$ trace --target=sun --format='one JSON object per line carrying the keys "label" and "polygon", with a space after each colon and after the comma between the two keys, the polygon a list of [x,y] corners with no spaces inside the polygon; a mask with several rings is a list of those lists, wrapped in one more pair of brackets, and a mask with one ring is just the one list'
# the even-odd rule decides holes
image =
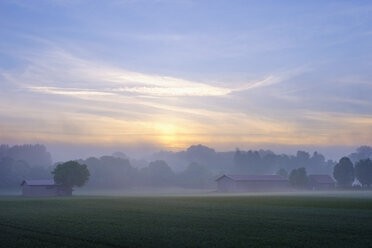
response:
{"label": "sun", "polygon": [[174,124],[162,123],[156,123],[155,126],[156,132],[160,142],[165,145],[172,145],[177,139],[177,129],[175,125]]}

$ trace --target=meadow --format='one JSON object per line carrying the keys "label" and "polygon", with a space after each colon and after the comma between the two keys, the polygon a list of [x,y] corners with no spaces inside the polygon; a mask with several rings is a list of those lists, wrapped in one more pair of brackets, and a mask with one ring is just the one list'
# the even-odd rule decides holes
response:
{"label": "meadow", "polygon": [[91,196],[64,198],[29,199],[17,197],[0,197],[0,247],[158,247],[309,247],[372,247],[372,197],[356,197],[337,195],[284,195],[186,196],[161,196],[157,197],[143,196],[118,196],[114,197],[100,196]]}

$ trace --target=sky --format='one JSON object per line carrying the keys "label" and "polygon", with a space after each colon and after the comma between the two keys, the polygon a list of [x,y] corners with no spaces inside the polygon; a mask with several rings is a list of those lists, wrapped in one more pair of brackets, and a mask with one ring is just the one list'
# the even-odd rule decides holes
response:
{"label": "sky", "polygon": [[221,150],[266,148],[284,152],[300,148],[317,149],[332,157],[353,149],[360,145],[372,145],[372,1],[326,1],[168,0],[0,0],[0,143],[18,144],[27,143],[44,143],[61,153],[68,152],[120,149],[149,151],[159,149],[176,151],[184,149],[193,144],[204,144]]}

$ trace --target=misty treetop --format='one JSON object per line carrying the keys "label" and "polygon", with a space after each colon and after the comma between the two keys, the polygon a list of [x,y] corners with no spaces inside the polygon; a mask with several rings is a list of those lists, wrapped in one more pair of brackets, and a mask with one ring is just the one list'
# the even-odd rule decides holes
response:
{"label": "misty treetop", "polygon": [[305,168],[310,173],[321,173],[330,174],[332,170],[335,163],[331,160],[326,161],[324,156],[318,152],[314,152],[311,156],[308,152],[302,151],[298,151],[295,156],[283,154],[276,154],[270,150],[248,151],[242,151],[237,149],[235,153],[233,158],[234,164],[234,169],[236,173],[251,174],[273,174],[277,172],[281,169],[288,171],[301,167]]}
{"label": "misty treetop", "polygon": [[189,165],[185,170],[178,173],[174,172],[172,168],[163,160],[157,160],[147,163],[147,165],[141,168],[137,168],[133,167],[128,159],[110,156],[102,156],[104,157],[96,158],[92,157],[85,160],[79,160],[78,163],[86,164],[91,174],[87,187],[98,189],[126,189],[134,187],[174,187],[201,188],[212,187],[214,178],[211,173],[206,167],[194,162]]}
{"label": "misty treetop", "polygon": [[138,178],[138,170],[131,165],[128,159],[121,158],[112,156],[103,156],[99,158],[91,157],[85,160],[76,161],[82,164],[86,164],[90,172],[91,176],[87,186],[95,188],[129,188],[133,186]]}
{"label": "misty treetop", "polygon": [[158,186],[166,186],[175,185],[176,181],[176,176],[172,169],[169,166],[164,160],[157,160],[149,163],[148,167],[142,168],[140,171],[141,178],[144,185],[157,187]]}
{"label": "misty treetop", "polygon": [[37,144],[35,145],[17,145],[13,146],[5,145],[0,145],[0,158],[10,158],[17,161],[25,161],[28,165],[33,166],[38,166],[47,167],[52,165],[52,158],[50,154],[47,150],[45,146]]}
{"label": "misty treetop", "polygon": [[152,160],[163,160],[167,162],[173,170],[180,171],[186,169],[189,164],[195,162],[206,166],[211,172],[219,174],[224,173],[264,174],[274,174],[280,169],[284,169],[287,171],[301,167],[305,167],[309,173],[322,173],[331,174],[333,166],[337,163],[331,160],[326,160],[323,154],[315,152],[311,155],[307,152],[303,151],[298,151],[295,155],[277,154],[269,150],[255,150],[243,151],[238,149],[234,152],[217,152],[213,149],[202,145],[192,145],[186,151],[174,152],[164,151],[154,154],[149,158]]}
{"label": "misty treetop", "polygon": [[370,159],[372,159],[372,147],[368,146],[361,146],[356,149],[356,152],[352,153],[348,156],[353,163],[355,163],[361,160]]}
{"label": "misty treetop", "polygon": [[[181,171],[187,168],[190,163],[195,162],[207,166],[208,169],[214,173],[231,173],[270,174],[274,174],[281,169],[285,169],[288,173],[292,170],[297,168],[304,167],[309,174],[332,174],[333,168],[337,162],[332,160],[326,159],[324,155],[316,151],[311,154],[305,151],[297,151],[296,155],[278,154],[268,150],[252,150],[244,151],[237,149],[234,153],[233,151],[223,152],[217,152],[213,149],[200,144],[191,146],[184,151],[175,152],[163,151],[156,153],[150,156],[150,160],[163,160],[167,162],[171,168],[177,171]],[[348,156],[354,163],[362,159],[372,158],[372,147],[368,146],[361,146]]]}
{"label": "misty treetop", "polygon": [[199,164],[207,165],[209,170],[216,172],[220,172],[227,171],[231,169],[233,165],[233,160],[234,152],[217,152],[213,149],[203,145],[193,145],[184,151],[175,152],[167,151],[162,151],[154,154],[148,159],[153,160],[164,160],[169,164],[171,168],[178,172],[186,169],[189,165],[191,163],[195,162]]}

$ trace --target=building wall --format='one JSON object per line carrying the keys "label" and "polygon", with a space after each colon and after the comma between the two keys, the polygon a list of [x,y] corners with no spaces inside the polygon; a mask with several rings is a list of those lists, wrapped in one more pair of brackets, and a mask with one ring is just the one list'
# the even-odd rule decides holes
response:
{"label": "building wall", "polygon": [[24,184],[22,187],[22,195],[26,197],[48,197],[67,196],[71,196],[72,194],[72,189],[70,188],[62,187],[54,185],[50,186],[32,186]]}
{"label": "building wall", "polygon": [[26,197],[50,197],[57,196],[57,187],[53,186],[32,186],[24,184],[22,188],[22,195]]}

